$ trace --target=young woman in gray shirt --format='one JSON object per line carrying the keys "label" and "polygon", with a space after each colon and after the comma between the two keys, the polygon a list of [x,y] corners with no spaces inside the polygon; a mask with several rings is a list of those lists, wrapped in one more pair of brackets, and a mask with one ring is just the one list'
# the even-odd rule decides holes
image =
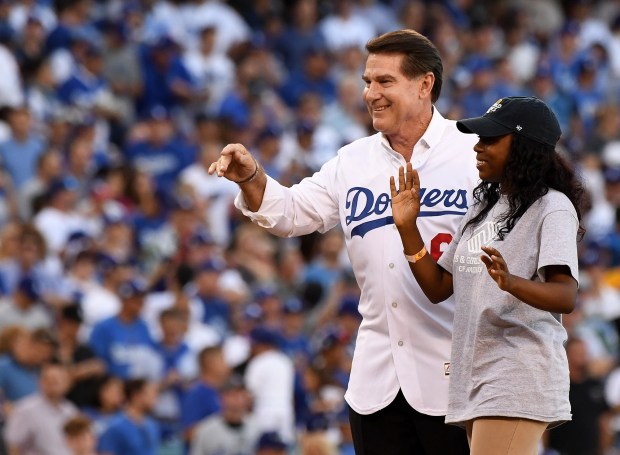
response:
{"label": "young woman in gray shirt", "polygon": [[564,346],[567,336],[559,314],[573,311],[578,289],[577,240],[583,232],[579,207],[583,191],[572,170],[554,150],[561,133],[555,114],[541,101],[531,97],[510,97],[499,100],[481,117],[458,121],[457,126],[462,132],[478,134],[480,138],[474,149],[480,181],[474,192],[475,203],[469,210],[450,245],[437,262],[429,255],[416,225],[420,209],[420,183],[418,175],[409,162],[406,170],[400,167],[398,191],[394,177],[390,178],[394,222],[399,231],[411,270],[422,289],[432,302],[439,303],[454,293],[456,302],[451,363],[444,368],[450,380],[447,422],[466,426],[472,455],[535,454],[544,429],[571,419],[568,368]]}

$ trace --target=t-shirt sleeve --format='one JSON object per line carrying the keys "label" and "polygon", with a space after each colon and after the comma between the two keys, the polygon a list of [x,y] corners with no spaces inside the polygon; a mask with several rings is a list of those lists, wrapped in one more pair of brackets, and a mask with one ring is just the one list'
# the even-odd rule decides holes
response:
{"label": "t-shirt sleeve", "polygon": [[555,265],[564,265],[569,267],[572,276],[578,283],[577,233],[579,224],[575,214],[567,210],[557,210],[546,215],[542,222],[540,238],[540,250],[538,260],[537,269],[538,277],[543,281],[545,281],[544,267]]}

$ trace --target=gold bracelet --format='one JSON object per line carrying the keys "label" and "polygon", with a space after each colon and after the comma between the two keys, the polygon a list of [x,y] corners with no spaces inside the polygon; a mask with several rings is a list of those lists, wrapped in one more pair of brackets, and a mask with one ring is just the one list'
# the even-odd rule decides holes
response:
{"label": "gold bracelet", "polygon": [[425,246],[423,246],[421,250],[415,254],[413,255],[407,255],[405,252],[404,255],[408,262],[414,263],[418,262],[420,260],[427,254],[427,250]]}
{"label": "gold bracelet", "polygon": [[252,157],[254,160],[256,168],[253,174],[247,178],[237,182],[234,182],[239,185],[251,182],[252,181],[256,178],[260,169],[260,166],[256,158]]}

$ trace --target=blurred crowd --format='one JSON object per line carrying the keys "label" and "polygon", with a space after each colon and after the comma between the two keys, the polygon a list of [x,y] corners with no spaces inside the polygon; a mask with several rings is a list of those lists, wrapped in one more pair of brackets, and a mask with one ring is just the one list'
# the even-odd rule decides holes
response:
{"label": "blurred crowd", "polygon": [[255,154],[270,176],[290,185],[315,172],[345,144],[373,132],[361,95],[366,40],[386,31],[409,27],[427,35],[439,49],[444,63],[443,93],[435,106],[449,119],[478,116],[502,96],[535,95],[549,103],[564,129],[560,150],[578,169],[588,194],[584,222],[587,232],[580,244],[581,283],[577,309],[563,319],[570,337],[567,344],[574,420],[547,434],[544,452],[549,455],[620,454],[620,2],[610,0],[416,1],[394,0],[0,0],[0,390],[2,439],[0,453],[74,455],[324,454],[353,454],[344,396],[360,316],[357,310],[360,289],[351,273],[341,231],[279,240],[243,219],[232,204],[238,186],[206,172],[226,142],[241,142]]}

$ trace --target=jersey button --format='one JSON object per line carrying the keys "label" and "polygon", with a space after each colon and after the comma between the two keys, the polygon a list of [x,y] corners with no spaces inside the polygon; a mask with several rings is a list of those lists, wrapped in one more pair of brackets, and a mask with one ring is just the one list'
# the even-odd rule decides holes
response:
{"label": "jersey button", "polygon": [[404,344],[405,343],[401,340],[398,342],[398,346],[402,347]]}
{"label": "jersey button", "polygon": [[389,268],[392,268],[390,269],[394,268],[394,263],[389,263]]}
{"label": "jersey button", "polygon": [[397,306],[398,306],[396,302],[392,302],[392,306],[393,308],[397,308]]}

